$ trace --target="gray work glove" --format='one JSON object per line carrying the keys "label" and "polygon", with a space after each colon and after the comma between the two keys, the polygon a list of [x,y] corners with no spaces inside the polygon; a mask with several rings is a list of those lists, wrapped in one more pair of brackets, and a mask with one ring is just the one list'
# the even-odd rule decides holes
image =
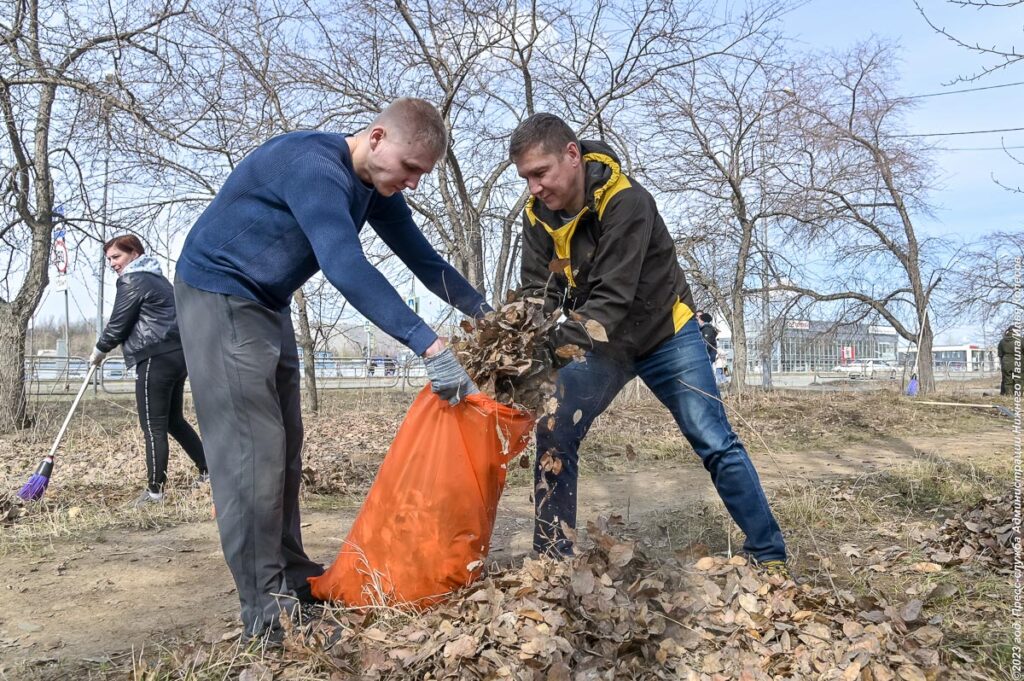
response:
{"label": "gray work glove", "polygon": [[99,367],[108,354],[101,351],[95,347],[90,356],[89,360],[89,364],[94,366]]}
{"label": "gray work glove", "polygon": [[479,392],[478,388],[456,358],[449,347],[424,359],[427,375],[431,383],[433,392],[453,405],[457,404],[464,397]]}

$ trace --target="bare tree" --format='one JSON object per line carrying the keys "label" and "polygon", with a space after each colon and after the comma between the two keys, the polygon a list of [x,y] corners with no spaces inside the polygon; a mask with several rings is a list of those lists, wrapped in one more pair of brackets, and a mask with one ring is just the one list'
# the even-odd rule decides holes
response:
{"label": "bare tree", "polygon": [[1015,280],[1021,263],[1024,259],[1024,232],[1009,232],[1001,231],[985,235],[962,252],[955,265],[947,275],[949,282],[945,297],[953,314],[963,318],[984,322],[999,333],[1013,322],[1014,312],[1018,314],[1024,313],[1024,304],[1014,293],[1019,290],[1020,282]]}
{"label": "bare tree", "polygon": [[[367,113],[367,108],[347,94],[308,79],[301,66],[317,48],[295,38],[321,21],[317,8],[301,0],[251,0],[245,3],[205,3],[190,10],[187,40],[191,58],[182,63],[190,85],[151,116],[146,127],[120,131],[114,137],[125,150],[146,149],[146,153],[128,170],[137,186],[145,182],[156,189],[130,192],[135,201],[121,203],[116,214],[135,214],[132,223],[150,231],[165,214],[168,226],[174,213],[175,232],[186,228],[216,193],[224,178],[245,156],[269,138],[296,130],[340,127],[352,130],[359,128],[352,122]],[[315,369],[318,332],[324,324],[309,312],[324,307],[314,298],[327,295],[321,281],[294,292],[294,309],[298,343],[304,355],[306,405],[315,412],[319,406]],[[165,240],[169,249],[175,235],[170,233]]]}
{"label": "bare tree", "polygon": [[[931,28],[957,46],[989,61],[987,65],[969,75],[958,76],[953,82],[973,82],[992,74],[1015,66],[1024,60],[1024,54],[1014,46],[991,45],[965,39],[959,36],[956,31],[939,24],[925,9],[919,0],[914,0],[915,7]],[[946,0],[946,4],[963,10],[982,11],[998,9],[1011,9],[1024,6],[1024,0]]]}
{"label": "bare tree", "polygon": [[107,5],[82,8],[60,3],[8,2],[0,15],[0,107],[4,121],[4,165],[0,228],[3,296],[0,307],[0,431],[26,423],[26,407],[23,370],[26,330],[47,284],[52,232],[58,223],[57,204],[63,204],[68,227],[86,229],[95,220],[87,183],[89,160],[103,144],[99,131],[102,110],[120,112],[135,122],[145,120],[151,107],[166,93],[164,84],[173,82],[174,40],[166,40],[187,8],[187,0],[137,2],[114,12]]}
{"label": "bare tree", "polygon": [[[773,269],[766,261],[777,256],[769,246],[769,231],[781,216],[796,214],[802,204],[799,186],[789,182],[785,168],[802,162],[797,135],[792,129],[790,110],[794,102],[785,56],[776,37],[766,33],[734,54],[711,58],[660,81],[646,102],[658,131],[643,147],[659,151],[644,162],[644,172],[664,195],[677,196],[675,213],[682,220],[676,240],[689,277],[709,293],[730,324],[733,359],[732,391],[745,392],[747,373],[747,324],[752,287],[763,293],[760,341],[763,374],[769,386],[772,337],[768,278]],[[778,241],[786,236],[780,232],[774,237]]]}
{"label": "bare tree", "polygon": [[[922,5],[921,0],[915,0],[915,5],[918,11],[932,29],[959,47],[987,62],[981,69],[967,75],[959,75],[949,83],[979,81],[994,73],[1017,67],[1024,61],[1024,52],[1019,51],[1017,46],[982,43],[962,38],[955,29],[948,29],[936,21]],[[970,10],[976,12],[985,12],[990,16],[996,16],[1006,18],[1012,16],[1013,10],[1024,7],[1024,0],[945,0],[945,4],[960,10]],[[1013,193],[1024,193],[1024,189],[1015,181],[1006,182],[993,177],[993,181],[1001,187]],[[1024,168],[1024,161],[1009,150],[1003,142],[1003,152],[1017,165]],[[1007,10],[1012,12],[995,15],[991,10]]]}
{"label": "bare tree", "polygon": [[865,44],[844,55],[824,57],[815,61],[811,76],[796,94],[796,107],[805,136],[805,162],[791,181],[806,188],[816,217],[800,226],[805,243],[816,245],[825,258],[816,268],[805,267],[797,283],[779,284],[776,288],[796,292],[820,303],[843,303],[847,314],[865,317],[871,312],[892,326],[900,336],[917,348],[921,390],[933,390],[931,295],[941,279],[940,268],[933,260],[941,245],[937,240],[920,238],[915,223],[917,216],[929,213],[928,192],[931,172],[927,148],[905,133],[901,122],[912,102],[893,95],[895,53],[885,45]]}
{"label": "bare tree", "polygon": [[[585,7],[563,0],[525,4],[504,0],[452,0],[441,4],[419,0],[397,0],[394,6],[375,7],[373,12],[355,11],[359,3],[344,3],[335,11],[318,11],[321,29],[316,38],[315,58],[306,58],[300,71],[324,87],[340,91],[373,112],[400,94],[416,94],[438,103],[451,132],[448,152],[433,175],[423,179],[424,190],[408,200],[441,247],[474,286],[498,299],[518,277],[520,215],[526,198],[524,184],[508,172],[507,135],[522,118],[542,109],[556,111],[582,132],[622,140],[631,101],[665,75],[737,44],[763,25],[775,10],[756,11],[734,26],[712,19],[697,3],[645,0],[617,3],[603,0]],[[344,15],[344,42],[332,29]]]}
{"label": "bare tree", "polygon": [[[543,108],[558,111],[581,130],[616,140],[626,150],[634,98],[671,72],[735,47],[769,20],[776,9],[753,10],[738,23],[717,20],[698,3],[649,0],[615,3],[605,0],[586,7],[564,0],[524,5],[507,0],[396,0],[394,6],[318,0],[249,0],[239,3],[150,0],[116,8],[100,4],[83,8],[18,0],[0,14],[0,103],[5,117],[4,242],[0,336],[6,351],[0,365],[0,428],[25,420],[22,368],[25,330],[47,283],[47,265],[57,203],[64,204],[66,223],[81,239],[100,240],[112,225],[151,235],[170,256],[177,230],[186,228],[217,191],[225,175],[253,148],[272,135],[301,127],[356,131],[398,95],[420,95],[438,103],[452,133],[446,157],[410,203],[434,240],[479,289],[499,294],[517,278],[519,217],[525,196],[524,185],[510,174],[504,139],[522,117]],[[300,315],[300,333],[309,352],[319,321],[310,318],[306,334]],[[108,189],[117,191],[109,211],[99,210]]]}

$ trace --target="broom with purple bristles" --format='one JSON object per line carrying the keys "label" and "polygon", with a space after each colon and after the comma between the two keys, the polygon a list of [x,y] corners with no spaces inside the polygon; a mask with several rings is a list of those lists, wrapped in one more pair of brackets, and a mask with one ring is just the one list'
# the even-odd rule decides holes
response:
{"label": "broom with purple bristles", "polygon": [[50,480],[53,468],[54,455],[76,409],[92,378],[96,365],[90,364],[85,378],[77,394],[48,454],[39,465],[27,483],[19,490],[18,495],[21,499],[28,501],[38,500],[43,496]]}

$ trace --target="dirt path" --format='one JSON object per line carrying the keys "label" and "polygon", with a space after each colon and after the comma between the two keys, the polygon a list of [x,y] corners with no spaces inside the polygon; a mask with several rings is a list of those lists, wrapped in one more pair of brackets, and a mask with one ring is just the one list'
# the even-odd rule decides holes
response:
{"label": "dirt path", "polygon": [[[57,543],[29,553],[13,553],[0,559],[3,584],[0,595],[0,679],[11,678],[10,669],[47,660],[101,660],[112,654],[153,645],[178,635],[217,638],[237,630],[237,602],[231,578],[223,563],[214,521],[207,521],[148,531],[108,530],[89,537]],[[859,475],[920,457],[921,453],[959,460],[979,456],[1001,456],[1010,449],[1009,428],[965,436],[897,438],[831,451],[767,455],[757,443],[751,443],[752,454],[767,488],[776,489],[790,481],[826,479],[835,476]],[[672,466],[649,464],[613,474],[583,475],[580,491],[580,521],[614,512],[634,518],[675,508],[698,499],[714,499],[710,479],[696,460],[690,463]],[[512,487],[506,493],[499,511],[493,558],[500,560],[514,559],[528,553],[532,526],[532,508],[527,487]],[[353,507],[335,511],[316,511],[304,513],[303,531],[307,550],[313,558],[330,563],[357,511]]]}

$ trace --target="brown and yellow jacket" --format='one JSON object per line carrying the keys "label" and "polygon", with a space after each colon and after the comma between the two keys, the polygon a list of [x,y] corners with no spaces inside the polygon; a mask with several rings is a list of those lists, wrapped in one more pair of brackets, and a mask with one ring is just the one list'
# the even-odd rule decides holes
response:
{"label": "brown and yellow jacket", "polygon": [[[643,357],[677,332],[694,315],[692,293],[676,257],[675,245],[651,195],[621,170],[617,156],[602,142],[584,141],[580,144],[585,164],[586,205],[578,214],[569,218],[551,211],[532,196],[525,206],[521,280],[525,294],[544,298],[548,311],[560,306],[570,319],[559,328],[556,345],[575,344],[583,348],[630,358]],[[608,336],[608,343],[596,342],[579,321],[572,321],[572,312],[602,324]]]}

